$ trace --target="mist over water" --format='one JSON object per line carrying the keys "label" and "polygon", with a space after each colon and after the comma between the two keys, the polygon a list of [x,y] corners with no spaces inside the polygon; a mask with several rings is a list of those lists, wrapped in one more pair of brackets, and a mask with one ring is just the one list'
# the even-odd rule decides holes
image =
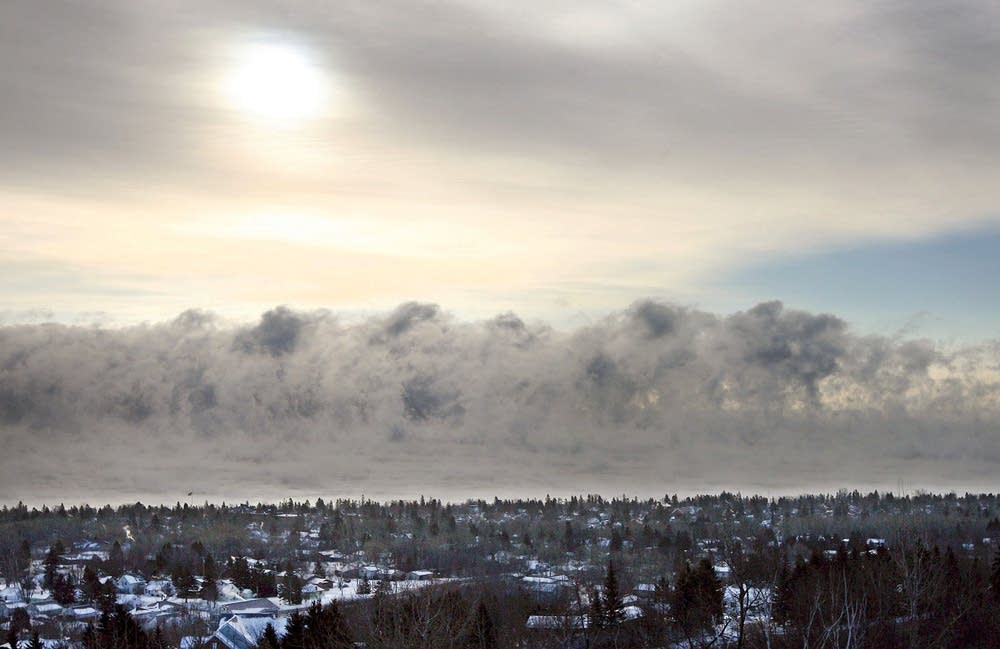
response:
{"label": "mist over water", "polygon": [[0,478],[5,502],[272,501],[287,498],[413,498],[422,494],[454,501],[471,497],[568,495],[593,492],[647,496],[729,490],[777,495],[839,488],[995,490],[1000,453],[999,347],[997,343],[947,350],[928,341],[857,335],[836,315],[801,312],[771,301],[725,317],[647,299],[575,331],[562,331],[506,313],[485,321],[461,322],[434,304],[410,303],[358,323],[331,313],[274,308],[253,324],[231,325],[207,312],[189,311],[168,322],[113,329],[46,324],[0,327]]}

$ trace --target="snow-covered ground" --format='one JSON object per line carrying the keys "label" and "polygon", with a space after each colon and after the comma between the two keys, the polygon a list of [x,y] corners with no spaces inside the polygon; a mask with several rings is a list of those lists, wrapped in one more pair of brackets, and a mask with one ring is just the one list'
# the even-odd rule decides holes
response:
{"label": "snow-covered ground", "polygon": [[[363,581],[357,579],[352,579],[344,582],[344,588],[335,587],[323,593],[320,602],[325,605],[333,601],[343,601],[370,598],[371,594],[360,594],[356,591]],[[399,581],[391,582],[393,594],[417,590],[440,584],[462,582],[460,578],[443,578],[439,579],[416,581]],[[373,592],[378,584],[378,580],[370,580],[369,585]]]}

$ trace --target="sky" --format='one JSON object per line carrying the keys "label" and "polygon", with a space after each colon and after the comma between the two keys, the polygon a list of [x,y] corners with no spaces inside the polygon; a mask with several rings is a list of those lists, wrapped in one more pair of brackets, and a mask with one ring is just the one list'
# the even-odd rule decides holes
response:
{"label": "sky", "polygon": [[[443,492],[479,489],[661,488],[664,467],[700,467],[680,483],[730,486],[711,460],[734,452],[734,439],[768,438],[735,482],[768,489],[866,479],[873,484],[987,482],[999,460],[997,399],[1000,245],[1000,7],[994,2],[661,2],[225,2],[11,2],[0,5],[0,436],[19,454],[0,459],[8,494],[58,496],[67,489],[54,464],[84,465],[96,445],[131,440],[134,451],[113,462],[119,486],[88,485],[103,496],[171,493],[194,461],[243,440],[246,458],[218,463],[223,475],[203,488],[214,495],[365,488],[395,495],[425,485]],[[301,484],[295,465],[307,451],[288,451],[271,474],[248,477],[276,443],[305,440],[344,455],[344,475]],[[450,459],[430,476],[405,464],[418,444]],[[660,310],[685,326],[649,337],[636,323]],[[535,425],[528,416],[550,389],[566,408]],[[166,439],[194,449],[155,467],[148,458]],[[387,461],[395,478],[371,481],[353,458]],[[632,451],[616,454],[594,442],[599,430],[617,431]],[[517,330],[551,366],[508,350],[529,348],[498,333]],[[299,331],[285,347],[267,341],[271,326]],[[775,327],[760,344],[742,323]],[[428,410],[407,406],[411,392],[436,404]],[[496,470],[478,460],[504,450]],[[483,378],[468,362],[472,356],[491,369]],[[890,376],[900,395],[879,395]],[[786,451],[794,471],[772,465]],[[366,384],[380,397],[349,396]],[[662,396],[691,389],[687,403]],[[523,414],[497,415],[499,401]]]}

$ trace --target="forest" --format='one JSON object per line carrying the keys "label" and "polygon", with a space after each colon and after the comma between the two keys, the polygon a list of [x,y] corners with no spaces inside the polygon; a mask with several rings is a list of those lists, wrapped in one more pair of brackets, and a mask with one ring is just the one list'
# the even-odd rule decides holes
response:
{"label": "forest", "polygon": [[994,495],[841,493],[774,498],[729,493],[652,499],[598,496],[444,503],[435,499],[383,502],[364,499],[267,503],[25,507],[0,507],[0,554],[4,589],[0,615],[7,644],[21,648],[162,648],[295,649],[317,647],[726,647],[877,648],[998,647],[1000,623],[1000,496]]}

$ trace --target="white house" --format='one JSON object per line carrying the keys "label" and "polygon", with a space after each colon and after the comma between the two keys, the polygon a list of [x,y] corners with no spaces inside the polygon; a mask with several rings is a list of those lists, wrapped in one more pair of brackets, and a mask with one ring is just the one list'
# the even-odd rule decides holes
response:
{"label": "white house", "polygon": [[429,570],[414,570],[407,573],[406,578],[411,581],[424,581],[433,579],[434,575],[434,572]]}

